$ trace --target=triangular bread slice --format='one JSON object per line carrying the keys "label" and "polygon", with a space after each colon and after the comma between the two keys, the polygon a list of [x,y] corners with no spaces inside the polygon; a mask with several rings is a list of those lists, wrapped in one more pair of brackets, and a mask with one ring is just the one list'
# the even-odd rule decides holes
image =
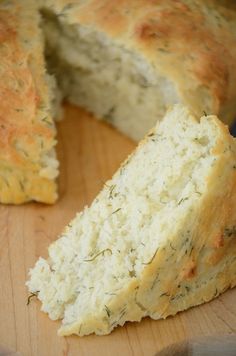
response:
{"label": "triangular bread slice", "polygon": [[77,334],[83,336],[91,333],[108,334],[115,327],[129,321],[138,321],[147,316],[157,319],[166,317],[193,306],[209,301],[236,284],[236,141],[229,133],[227,128],[214,116],[204,116],[199,120],[189,114],[187,109],[177,105],[167,113],[164,119],[151,131],[103,189],[89,208],[87,207],[69,224],[60,238],[49,247],[49,260],[40,258],[30,273],[29,290],[37,294],[42,303],[42,310],[48,313],[51,319],[63,319],[59,334],[64,335]]}

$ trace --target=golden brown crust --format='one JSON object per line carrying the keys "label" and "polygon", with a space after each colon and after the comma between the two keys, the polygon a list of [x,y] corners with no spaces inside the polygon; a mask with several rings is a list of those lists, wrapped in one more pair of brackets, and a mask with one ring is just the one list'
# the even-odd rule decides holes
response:
{"label": "golden brown crust", "polygon": [[[236,151],[235,140],[229,135],[226,127],[218,121],[219,128],[222,134],[215,146],[214,153],[218,158],[218,163],[209,179],[207,183],[208,193],[204,200],[199,208],[198,216],[192,222],[190,215],[185,224],[185,232],[191,231],[191,245],[185,247],[181,249],[181,246],[175,245],[179,255],[179,262],[173,261],[174,271],[169,272],[169,265],[171,261],[166,261],[165,256],[170,254],[166,250],[157,253],[151,265],[146,268],[143,278],[144,282],[139,291],[140,300],[142,304],[148,303],[146,291],[150,290],[150,286],[153,282],[153,278],[157,273],[159,266],[161,266],[165,277],[161,287],[165,292],[162,298],[162,303],[158,298],[158,305],[153,305],[153,311],[149,315],[156,319],[166,317],[188,308],[208,301],[216,297],[227,289],[236,286],[236,275],[235,271],[236,265],[236,245],[235,241],[236,231],[236,213],[235,209],[236,191]],[[172,278],[175,272],[177,273],[174,279]],[[172,238],[173,243],[178,240]],[[184,240],[179,239],[179,243]]]}
{"label": "golden brown crust", "polygon": [[107,0],[89,0],[84,2],[67,0],[56,1],[52,0],[46,2],[46,6],[51,8],[66,22],[88,26],[104,33],[115,41],[120,46],[140,54],[145,58],[162,74],[174,82],[184,103],[188,105],[196,115],[201,115],[203,110],[207,108],[210,113],[218,114],[222,120],[229,124],[234,120],[236,112],[235,106],[236,90],[236,7],[230,2],[231,6],[224,1],[209,0],[205,1],[199,0],[181,0],[177,1],[165,0],[154,1],[140,0],[123,1]]}
{"label": "golden brown crust", "polygon": [[3,1],[0,5],[0,73],[1,77],[0,88],[1,103],[0,108],[0,202],[7,203],[21,203],[25,201],[34,200],[50,203],[54,202],[56,198],[56,183],[40,175],[45,164],[44,159],[55,146],[55,129],[49,111],[49,95],[45,75],[42,40],[38,26],[39,20],[37,10],[31,1],[18,2],[13,0],[10,4]]}
{"label": "golden brown crust", "polygon": [[[174,83],[183,102],[198,115],[205,109],[219,115],[221,119],[230,124],[236,116],[236,7],[232,1],[200,0],[180,0],[174,2],[170,0],[149,1],[145,0],[98,0],[81,1],[77,0],[44,0],[45,6],[59,15],[61,20],[69,23],[92,27],[96,31],[104,33],[120,46],[141,56],[153,65],[160,74],[167,77]],[[55,144],[55,131],[50,114],[49,90],[45,76],[42,39],[38,25],[39,15],[32,0],[21,2],[14,0],[9,3],[3,0],[0,6],[0,73],[1,77],[0,90],[0,178],[7,183],[0,186],[0,202],[15,203],[34,199],[52,203],[56,198],[56,185],[52,178],[39,175],[45,164],[45,159]],[[37,198],[32,193],[32,189],[28,190],[35,178],[40,185],[37,189]],[[17,182],[9,177],[9,171],[16,172]],[[23,184],[24,192],[18,190]],[[40,188],[44,192],[40,198]],[[12,198],[19,195],[20,199]]]}

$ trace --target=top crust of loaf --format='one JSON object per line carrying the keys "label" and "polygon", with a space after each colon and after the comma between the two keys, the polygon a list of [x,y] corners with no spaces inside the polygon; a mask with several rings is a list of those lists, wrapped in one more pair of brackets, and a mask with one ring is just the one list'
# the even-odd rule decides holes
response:
{"label": "top crust of loaf", "polygon": [[79,24],[104,34],[133,55],[137,53],[150,63],[162,75],[173,81],[183,102],[198,116],[202,115],[202,110],[219,115],[229,125],[235,117],[236,83],[236,6],[229,1],[208,0],[183,0],[174,2],[170,0],[123,0],[119,1],[109,0],[59,0],[42,0],[38,1],[26,0],[20,2],[16,0],[2,0],[0,4],[0,71],[1,75],[0,92],[1,103],[0,108],[0,203],[20,203],[31,200],[53,203],[57,198],[55,178],[58,172],[57,168],[58,164],[54,156],[55,130],[51,115],[50,101],[52,100],[51,79],[46,75],[43,53],[43,43],[39,26],[39,5],[43,6],[57,14],[60,20],[70,24]]}
{"label": "top crust of loaf", "polygon": [[154,1],[140,0],[124,0],[120,1],[108,0],[93,0],[81,1],[63,0],[59,1],[51,0],[43,1],[46,7],[60,16],[60,20],[70,24],[80,24],[104,33],[115,41],[117,45],[140,54],[154,66],[160,73],[173,80],[184,103],[198,116],[202,115],[202,110],[208,108],[210,114],[218,114],[222,120],[229,124],[233,121],[235,115],[236,81],[236,6],[214,0],[201,1],[183,0],[179,1],[165,0]]}
{"label": "top crust of loaf", "polygon": [[36,200],[50,203],[54,202],[57,196],[54,179],[57,174],[57,163],[53,155],[53,148],[55,144],[55,128],[50,113],[50,105],[51,95],[45,70],[43,52],[43,42],[39,28],[39,15],[32,1],[13,1],[1,1],[0,8],[0,71],[1,75],[0,88],[1,103],[0,108],[0,201],[4,203],[20,203],[30,200]]}

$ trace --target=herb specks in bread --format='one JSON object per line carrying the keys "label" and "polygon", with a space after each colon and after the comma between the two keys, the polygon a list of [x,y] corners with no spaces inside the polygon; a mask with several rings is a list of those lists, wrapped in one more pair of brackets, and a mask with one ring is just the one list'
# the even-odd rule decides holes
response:
{"label": "herb specks in bread", "polygon": [[[236,252],[234,247],[236,213],[232,207],[236,201],[235,172],[232,168],[236,160],[236,143],[221,123],[213,116],[203,117],[198,121],[185,109],[177,105],[152,131],[153,135],[146,138],[104,187],[92,204],[77,215],[60,238],[49,247],[49,260],[40,258],[30,275],[29,288],[31,292],[39,291],[38,296],[42,303],[42,310],[48,313],[51,319],[63,319],[60,335],[80,334],[85,335],[92,333],[107,334],[115,327],[124,324],[127,320],[138,321],[143,317],[149,316],[155,319],[164,318],[190,307],[212,299],[229,287],[235,285]],[[223,247],[218,239],[219,230],[228,236]]]}

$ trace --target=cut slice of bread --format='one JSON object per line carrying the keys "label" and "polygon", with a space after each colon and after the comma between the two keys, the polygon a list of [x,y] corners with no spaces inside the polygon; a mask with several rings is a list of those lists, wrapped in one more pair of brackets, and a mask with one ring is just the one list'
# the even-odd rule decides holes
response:
{"label": "cut slice of bread", "polygon": [[92,333],[107,334],[117,326],[122,325],[127,321],[139,321],[147,315],[155,319],[163,318],[196,305],[209,301],[236,284],[236,141],[229,133],[227,128],[214,116],[204,116],[199,120],[192,116],[186,108],[176,105],[154,129],[148,134],[135,151],[124,163],[111,180],[107,182],[102,190],[90,207],[86,207],[66,228],[60,238],[49,247],[49,260],[40,258],[30,273],[30,279],[27,284],[30,291],[37,294],[42,303],[42,310],[48,313],[51,319],[63,319],[59,334],[64,335],[77,334],[81,336]]}

